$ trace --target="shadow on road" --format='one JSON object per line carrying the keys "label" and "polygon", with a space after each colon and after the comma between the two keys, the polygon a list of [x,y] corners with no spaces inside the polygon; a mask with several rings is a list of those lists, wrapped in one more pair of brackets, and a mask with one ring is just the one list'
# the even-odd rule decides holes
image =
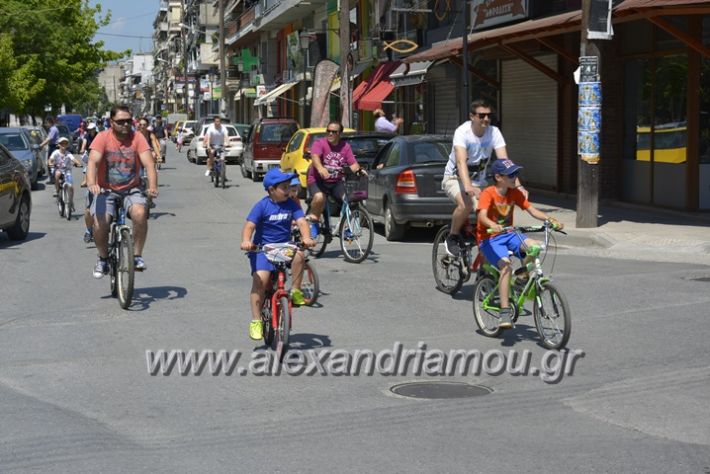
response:
{"label": "shadow on road", "polygon": [[0,248],[12,248],[19,245],[33,240],[37,240],[42,238],[47,234],[43,232],[29,232],[25,240],[21,241],[14,241],[9,239],[5,233],[0,232]]}
{"label": "shadow on road", "polygon": [[289,343],[289,347],[292,349],[305,350],[323,348],[332,346],[331,340],[329,336],[316,334],[291,332]]}
{"label": "shadow on road", "polygon": [[143,311],[149,309],[150,305],[155,302],[161,300],[171,300],[184,298],[188,292],[186,288],[171,286],[161,286],[159,287],[135,288],[131,307],[129,308],[133,311]]}

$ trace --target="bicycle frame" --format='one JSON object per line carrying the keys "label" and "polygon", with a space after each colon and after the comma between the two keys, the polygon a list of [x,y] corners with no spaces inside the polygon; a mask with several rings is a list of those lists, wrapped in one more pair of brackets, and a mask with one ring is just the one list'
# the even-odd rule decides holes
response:
{"label": "bicycle frame", "polygon": [[288,306],[289,322],[292,322],[291,316],[292,314],[292,302],[289,293],[285,290],[286,274],[286,264],[274,264],[276,268],[275,270],[271,272],[271,283],[266,292],[265,297],[270,299],[271,303],[271,327],[275,330],[277,330],[279,325],[278,320],[279,315],[278,308],[278,300],[283,297],[286,297],[288,301]]}

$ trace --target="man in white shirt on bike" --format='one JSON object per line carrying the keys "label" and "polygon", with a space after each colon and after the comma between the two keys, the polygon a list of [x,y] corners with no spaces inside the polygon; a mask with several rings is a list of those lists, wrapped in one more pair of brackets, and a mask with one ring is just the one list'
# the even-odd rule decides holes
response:
{"label": "man in white shirt on bike", "polygon": [[207,168],[205,172],[205,176],[209,176],[212,170],[214,161],[214,148],[219,147],[224,147],[227,140],[227,132],[226,127],[222,127],[221,122],[221,118],[215,115],[213,124],[208,127],[204,136],[204,146],[208,155],[207,164]]}

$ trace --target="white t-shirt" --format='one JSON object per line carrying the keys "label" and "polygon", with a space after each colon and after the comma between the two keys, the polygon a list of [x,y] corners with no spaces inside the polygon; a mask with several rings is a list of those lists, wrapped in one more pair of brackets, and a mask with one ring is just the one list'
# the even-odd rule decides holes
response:
{"label": "white t-shirt", "polygon": [[221,125],[219,130],[215,129],[214,123],[207,128],[205,136],[207,137],[208,144],[213,147],[220,146],[224,146],[226,141],[227,133],[226,127]]}
{"label": "white t-shirt", "polygon": [[60,150],[54,150],[50,156],[50,159],[53,160],[53,166],[55,170],[59,170],[64,171],[71,170],[72,163],[74,159],[73,155],[67,152],[66,154],[62,154]]}
{"label": "white t-shirt", "polygon": [[[494,126],[489,126],[482,137],[476,136],[472,129],[471,121],[467,121],[456,129],[453,139],[453,145],[444,173],[445,177],[453,176],[457,176],[455,148],[457,146],[466,148],[467,154],[467,165],[474,166],[491,157],[493,150],[507,146],[499,129]],[[480,172],[472,178],[474,183],[478,185],[486,185],[485,174]]]}

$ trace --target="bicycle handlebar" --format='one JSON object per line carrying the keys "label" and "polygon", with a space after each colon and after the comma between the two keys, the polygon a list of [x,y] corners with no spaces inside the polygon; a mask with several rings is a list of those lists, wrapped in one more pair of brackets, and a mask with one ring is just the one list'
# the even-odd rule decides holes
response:
{"label": "bicycle handlebar", "polygon": [[[554,227],[550,221],[545,221],[543,225],[529,226],[508,226],[504,227],[499,231],[500,233],[517,231],[522,232],[530,233],[537,232],[543,232],[549,229],[566,235],[568,234],[562,230],[554,228]],[[493,229],[488,227],[487,233],[491,234],[497,232]]]}

